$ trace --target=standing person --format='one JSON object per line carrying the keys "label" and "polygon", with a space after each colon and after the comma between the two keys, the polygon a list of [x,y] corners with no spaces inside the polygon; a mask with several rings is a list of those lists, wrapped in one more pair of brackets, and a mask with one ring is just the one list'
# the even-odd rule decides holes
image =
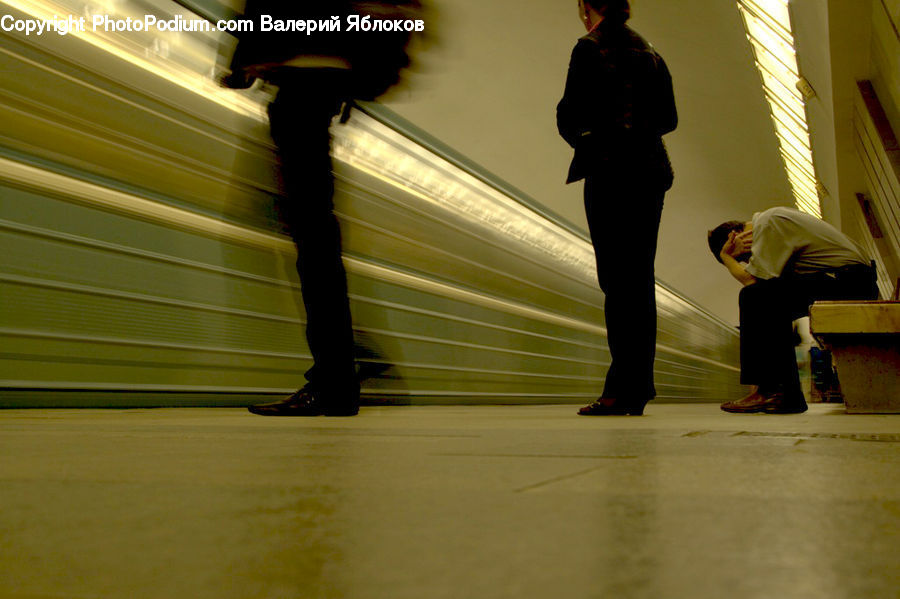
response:
{"label": "standing person", "polygon": [[826,222],[792,208],[777,207],[755,214],[750,222],[730,221],[721,224],[708,233],[709,248],[716,258],[743,287],[739,296],[741,383],[755,386],[753,392],[739,400],[721,404],[721,410],[736,413],[802,413],[808,409],[801,389],[794,347],[792,321],[809,314],[809,306],[817,300],[872,300],[878,297],[876,269],[851,239]]}
{"label": "standing person", "polygon": [[596,257],[599,284],[605,295],[605,316],[611,360],[601,398],[578,411],[582,415],[639,415],[656,393],[653,378],[656,336],[655,257],[664,194],[672,186],[673,172],[661,136],[677,128],[677,116],[671,78],[663,58],[638,34],[626,25],[631,13],[628,0],[578,0],[579,12],[588,34],[578,40],[571,57],[564,95],[557,108],[557,122],[560,135],[575,149],[566,183],[585,179],[584,194],[587,219]]}
{"label": "standing person", "polygon": [[306,314],[306,337],[315,364],[305,375],[308,382],[303,388],[279,402],[250,406],[249,411],[262,415],[285,416],[350,416],[358,413],[360,388],[354,358],[354,344],[345,270],[342,261],[341,235],[332,200],[334,189],[330,151],[330,126],[333,118],[355,99],[374,99],[398,81],[400,71],[410,63],[405,49],[412,35],[406,30],[372,33],[326,30],[259,32],[262,14],[278,20],[309,23],[327,23],[335,17],[345,26],[347,16],[363,9],[368,17],[391,19],[418,15],[418,0],[372,1],[312,0],[290,3],[277,0],[249,0],[244,15],[256,25],[255,31],[241,35],[231,62],[231,73],[221,80],[226,87],[247,88],[258,77],[278,87],[278,93],[268,109],[271,133],[278,150],[285,194],[278,207],[297,248],[297,267]]}

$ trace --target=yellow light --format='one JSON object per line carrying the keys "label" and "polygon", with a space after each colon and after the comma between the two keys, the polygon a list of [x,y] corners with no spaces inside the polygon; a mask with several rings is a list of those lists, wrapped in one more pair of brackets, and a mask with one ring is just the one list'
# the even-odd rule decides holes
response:
{"label": "yellow light", "polygon": [[770,105],[773,122],[788,176],[798,208],[820,217],[820,208],[804,100],[797,88],[799,73],[787,0],[737,0],[737,5],[743,21],[767,99]]}
{"label": "yellow light", "polygon": [[744,0],[743,3],[747,8],[760,17],[769,21],[778,29],[782,31],[784,35],[791,36],[791,26],[788,8],[788,3],[784,0]]}
{"label": "yellow light", "polygon": [[776,131],[776,133],[784,145],[785,143],[799,152],[804,155],[811,152],[807,135],[804,139],[798,136],[798,135],[775,119],[773,119]]}

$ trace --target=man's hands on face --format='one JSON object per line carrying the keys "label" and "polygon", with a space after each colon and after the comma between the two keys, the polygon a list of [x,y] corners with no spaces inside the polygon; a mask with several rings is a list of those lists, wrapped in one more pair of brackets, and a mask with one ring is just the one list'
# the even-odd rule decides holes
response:
{"label": "man's hands on face", "polygon": [[750,251],[753,239],[753,233],[751,229],[740,233],[733,231],[730,233],[727,241],[723,247],[720,255],[727,255],[736,258]]}
{"label": "man's hands on face", "polygon": [[744,286],[750,285],[756,282],[756,278],[750,274],[742,264],[737,261],[739,257],[747,255],[751,248],[753,239],[751,230],[739,233],[735,232],[730,233],[728,239],[720,253],[723,265],[727,268],[730,274]]}

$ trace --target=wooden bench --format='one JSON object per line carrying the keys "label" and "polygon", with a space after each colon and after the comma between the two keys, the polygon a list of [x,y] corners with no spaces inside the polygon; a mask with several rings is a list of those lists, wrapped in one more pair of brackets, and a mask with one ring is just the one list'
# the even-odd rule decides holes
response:
{"label": "wooden bench", "polygon": [[844,397],[847,413],[900,413],[900,302],[874,301],[853,301],[849,302],[815,302],[810,311],[810,327],[816,338],[827,347],[831,349]]}

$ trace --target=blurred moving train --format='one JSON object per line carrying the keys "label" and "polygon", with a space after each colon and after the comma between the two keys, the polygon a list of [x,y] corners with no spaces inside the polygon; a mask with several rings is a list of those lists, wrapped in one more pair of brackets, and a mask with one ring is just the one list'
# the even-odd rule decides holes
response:
{"label": "blurred moving train", "polygon": [[[279,193],[273,150],[264,115],[269,91],[258,88],[239,93],[217,88],[211,77],[225,32],[92,32],[29,35],[13,30],[0,35],[0,407],[242,405],[297,389],[309,364],[291,242],[274,216],[273,197]],[[343,230],[354,323],[371,360],[393,366],[364,385],[364,401],[371,403],[582,403],[596,398],[609,359],[593,254],[586,234],[383,107],[375,104],[356,110],[348,123],[333,126],[336,185],[335,205]],[[660,401],[718,401],[738,396],[738,332],[659,282],[659,342],[656,366]],[[0,13],[18,20],[93,15],[195,19],[234,16],[232,9],[213,0],[177,3],[169,0],[2,0]]]}

